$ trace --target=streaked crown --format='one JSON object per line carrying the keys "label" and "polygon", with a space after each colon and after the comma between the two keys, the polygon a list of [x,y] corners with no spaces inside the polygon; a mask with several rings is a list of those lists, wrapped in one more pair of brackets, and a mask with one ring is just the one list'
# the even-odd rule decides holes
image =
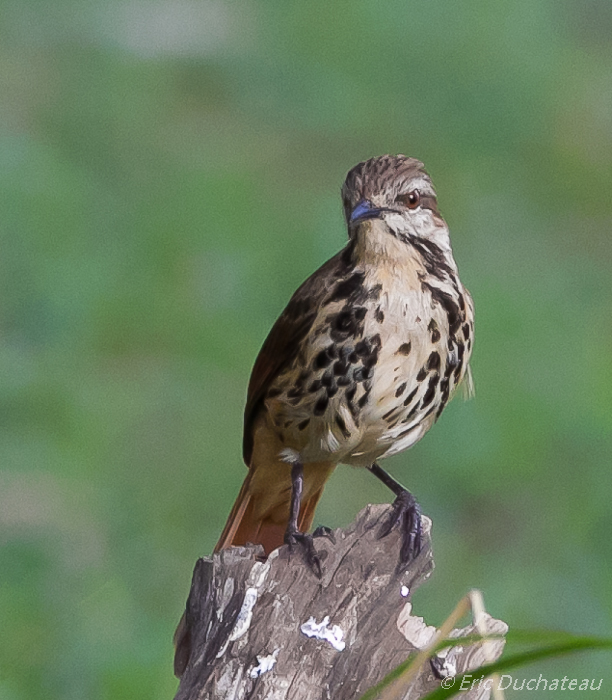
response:
{"label": "streaked crown", "polygon": [[398,238],[415,237],[440,239],[443,248],[450,248],[446,225],[438,210],[436,193],[430,178],[423,165],[419,160],[399,154],[375,157],[358,164],[348,172],[342,190],[342,197],[345,216],[351,237],[363,220],[378,218],[385,222],[389,230]]}

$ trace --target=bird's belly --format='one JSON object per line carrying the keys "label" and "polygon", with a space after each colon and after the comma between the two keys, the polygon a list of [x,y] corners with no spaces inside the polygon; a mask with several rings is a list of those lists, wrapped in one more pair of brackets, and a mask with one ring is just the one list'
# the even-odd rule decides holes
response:
{"label": "bird's belly", "polygon": [[357,334],[342,334],[322,324],[320,333],[312,333],[315,340],[304,354],[280,378],[265,402],[276,430],[284,445],[298,453],[303,462],[331,460],[364,467],[380,457],[399,452],[415,444],[433,424],[449,397],[452,387],[452,366],[449,374],[449,356],[444,329],[445,318],[426,295],[409,290],[404,294],[382,294],[378,302],[367,307]]}

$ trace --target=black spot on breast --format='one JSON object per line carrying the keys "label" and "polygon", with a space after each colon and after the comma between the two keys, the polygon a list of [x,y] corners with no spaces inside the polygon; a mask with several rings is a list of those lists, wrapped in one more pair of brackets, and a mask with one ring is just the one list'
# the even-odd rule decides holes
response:
{"label": "black spot on breast", "polygon": [[314,415],[320,416],[324,413],[327,408],[329,402],[329,398],[325,395],[320,398],[316,401],[314,408]]}
{"label": "black spot on breast", "polygon": [[410,242],[415,249],[420,253],[424,266],[428,273],[442,281],[444,281],[448,278],[454,279],[454,273],[451,267],[447,263],[442,250],[439,246],[432,241],[420,238],[411,237]]}
{"label": "black spot on breast", "polygon": [[339,343],[343,342],[350,337],[353,338],[357,337],[363,333],[363,322],[367,312],[366,308],[361,306],[355,307],[347,304],[339,313],[329,315],[326,319],[330,326],[330,336],[333,341]]}
{"label": "black spot on breast", "polygon": [[334,347],[330,346],[322,350],[317,354],[313,362],[313,367],[316,369],[321,369],[327,367],[332,361],[330,352],[327,351]]}
{"label": "black spot on breast", "polygon": [[459,305],[462,311],[465,311],[465,303],[464,296],[461,294],[460,293],[458,297]]}
{"label": "black spot on breast", "polygon": [[368,400],[369,396],[369,392],[367,392],[359,399],[358,404],[360,408],[363,408],[366,404]]}
{"label": "black spot on breast", "polygon": [[379,323],[383,323],[384,319],[384,314],[379,305],[375,311],[375,320]]}
{"label": "black spot on breast", "polygon": [[290,390],[289,390],[287,394],[288,398],[301,398],[303,395],[303,391],[301,387],[294,387]]}
{"label": "black spot on breast", "polygon": [[349,430],[347,429],[346,424],[344,420],[341,416],[337,415],[336,414],[335,421],[342,433],[345,438],[349,438],[351,434]]}
{"label": "black spot on breast", "polygon": [[454,373],[457,378],[460,375],[463,364],[464,352],[465,349],[463,343],[457,343],[457,350],[458,360],[455,368],[454,369]]}
{"label": "black spot on breast", "polygon": [[354,293],[361,289],[365,275],[363,272],[354,272],[351,276],[337,284],[331,294],[328,298],[326,303],[329,303],[349,298]]}
{"label": "black spot on breast", "polygon": [[300,431],[304,430],[308,425],[310,422],[310,418],[307,418],[299,423],[298,426],[297,426]]}
{"label": "black spot on breast", "polygon": [[408,383],[404,382],[398,387],[395,393],[395,397],[398,398],[399,398],[406,388],[407,384]]}
{"label": "black spot on breast", "polygon": [[331,368],[325,372],[321,378],[321,382],[323,386],[327,387],[331,386],[333,381],[333,377]]}
{"label": "black spot on breast", "polygon": [[344,375],[348,372],[349,364],[342,360],[337,360],[333,366],[333,371],[334,375],[339,376]]}
{"label": "black spot on breast", "polygon": [[434,351],[430,355],[427,362],[427,369],[431,371],[431,370],[435,370],[439,369],[441,360],[440,361],[440,356],[438,352]]}
{"label": "black spot on breast", "polygon": [[406,408],[411,402],[414,398],[418,390],[418,386],[407,396],[403,403],[403,404]]}
{"label": "black spot on breast", "polygon": [[349,310],[336,314],[332,321],[333,327],[337,332],[342,333],[348,333],[353,328],[355,319],[353,313]]}
{"label": "black spot on breast", "polygon": [[339,357],[343,360],[347,362],[349,357],[354,351],[354,347],[348,342],[343,344],[339,348]]}
{"label": "black spot on breast", "polygon": [[352,355],[349,359],[356,364],[360,357],[363,364],[367,369],[375,366],[378,361],[378,353],[381,346],[380,334],[376,335],[360,341],[356,344],[354,353],[355,357],[354,359]]}
{"label": "black spot on breast", "polygon": [[318,392],[322,385],[321,381],[317,379],[312,382],[308,388],[308,391],[312,393]]}
{"label": "black spot on breast", "polygon": [[353,384],[346,390],[345,394],[346,398],[349,403],[353,401],[356,391],[357,386]]}
{"label": "black spot on breast", "polygon": [[449,378],[446,377],[441,380],[440,385],[441,395],[440,404],[437,411],[436,416],[436,420],[439,418],[447,403],[449,398],[450,392],[450,385]]}
{"label": "black spot on breast", "polygon": [[440,339],[441,335],[438,326],[437,322],[432,318],[428,326],[428,329],[431,333],[431,339],[433,343],[437,343]]}
{"label": "black spot on breast", "polygon": [[378,284],[371,287],[364,286],[364,272],[354,272],[351,275],[337,284],[326,303],[346,299],[351,305],[361,305],[368,301],[377,301],[381,295],[382,289],[382,285]]}
{"label": "black spot on breast", "polygon": [[378,351],[376,348],[371,354],[363,359],[363,365],[367,368],[373,367],[377,364],[378,358]]}
{"label": "black spot on breast", "polygon": [[444,377],[440,382],[441,400],[442,404],[446,404],[448,400],[450,392],[450,383],[449,378]]}
{"label": "black spot on breast", "polygon": [[363,367],[359,367],[353,371],[353,379],[357,382],[361,382],[372,377],[373,375],[373,371],[371,368]]}
{"label": "black spot on breast", "polygon": [[407,356],[410,353],[411,349],[411,342],[407,342],[400,345],[398,349],[395,354],[399,354]]}
{"label": "black spot on breast", "polygon": [[382,416],[382,419],[386,421],[394,413],[398,410],[398,407],[394,407]]}
{"label": "black spot on breast", "polygon": [[437,386],[439,382],[439,375],[435,374],[430,378],[429,382],[428,387],[423,397],[422,402],[422,408],[424,408],[430,404],[434,398],[436,391]]}
{"label": "black spot on breast", "polygon": [[346,375],[342,376],[339,376],[336,381],[338,386],[340,387],[344,386],[348,386],[351,382],[351,379]]}
{"label": "black spot on breast", "polygon": [[462,322],[461,314],[458,306],[452,295],[437,287],[431,285],[426,282],[422,282],[423,288],[429,290],[434,301],[442,306],[447,315],[449,327],[449,332],[451,336],[455,336]]}
{"label": "black spot on breast", "polygon": [[426,377],[428,373],[425,367],[423,367],[418,373],[416,377],[417,382],[422,382]]}
{"label": "black spot on breast", "polygon": [[462,327],[464,337],[466,340],[469,339],[470,335],[470,327],[467,323],[463,325],[463,329]]}
{"label": "black spot on breast", "polygon": [[327,394],[328,398],[332,398],[338,392],[338,388],[336,384],[331,385],[327,390]]}
{"label": "black spot on breast", "polygon": [[363,340],[358,342],[355,346],[355,354],[359,357],[363,357],[369,354],[370,350],[368,344],[366,340]]}

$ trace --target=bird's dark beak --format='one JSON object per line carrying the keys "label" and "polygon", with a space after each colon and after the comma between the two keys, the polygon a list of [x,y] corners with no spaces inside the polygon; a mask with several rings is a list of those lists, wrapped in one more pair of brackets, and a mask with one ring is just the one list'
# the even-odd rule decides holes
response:
{"label": "bird's dark beak", "polygon": [[389,210],[386,208],[377,208],[372,205],[372,203],[367,200],[361,200],[352,211],[350,216],[349,223],[353,224],[361,220],[377,218],[384,212]]}

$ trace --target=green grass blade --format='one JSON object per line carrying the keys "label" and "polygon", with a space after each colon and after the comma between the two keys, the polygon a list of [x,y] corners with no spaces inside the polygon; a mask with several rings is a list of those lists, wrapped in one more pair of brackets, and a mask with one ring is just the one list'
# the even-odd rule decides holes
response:
{"label": "green grass blade", "polygon": [[[583,651],[612,649],[612,639],[586,636],[576,636],[566,632],[541,630],[512,630],[502,637],[495,635],[484,638],[477,635],[441,640],[432,650],[432,655],[443,648],[459,645],[466,645],[503,638],[508,642],[520,644],[541,644],[539,648],[507,656],[497,661],[456,677],[452,688],[438,688],[427,696],[427,700],[439,700],[452,697],[459,693],[462,680],[465,676],[487,676],[531,663],[543,659]],[[359,698],[359,700],[374,700],[380,693],[403,675],[411,667],[416,655],[412,655],[394,669],[383,679]],[[551,644],[551,638],[557,641]]]}
{"label": "green grass blade", "polygon": [[612,639],[592,637],[574,637],[570,640],[507,656],[497,661],[461,675],[456,676],[452,688],[441,687],[426,696],[426,700],[441,700],[452,697],[470,688],[461,688],[462,679],[466,676],[477,678],[487,676],[530,664],[543,659],[561,656],[581,651],[612,650]]}

